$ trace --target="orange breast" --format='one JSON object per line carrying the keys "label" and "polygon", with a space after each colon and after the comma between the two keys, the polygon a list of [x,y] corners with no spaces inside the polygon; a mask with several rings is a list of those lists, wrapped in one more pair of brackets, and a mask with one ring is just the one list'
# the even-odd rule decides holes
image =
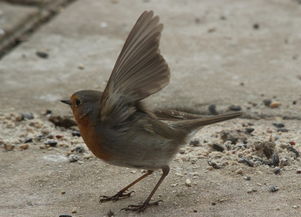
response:
{"label": "orange breast", "polygon": [[85,142],[88,147],[92,152],[95,156],[105,161],[106,161],[110,160],[111,156],[107,153],[105,151],[102,144],[104,144],[100,135],[97,135],[96,131],[93,127],[88,124],[88,121],[84,120],[81,120],[78,124],[80,131],[81,134]]}

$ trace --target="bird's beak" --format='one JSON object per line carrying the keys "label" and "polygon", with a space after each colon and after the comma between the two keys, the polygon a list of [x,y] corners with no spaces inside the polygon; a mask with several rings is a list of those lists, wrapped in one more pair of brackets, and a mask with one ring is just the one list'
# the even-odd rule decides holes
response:
{"label": "bird's beak", "polygon": [[71,105],[71,101],[69,100],[60,100],[61,102],[67,104],[67,105]]}

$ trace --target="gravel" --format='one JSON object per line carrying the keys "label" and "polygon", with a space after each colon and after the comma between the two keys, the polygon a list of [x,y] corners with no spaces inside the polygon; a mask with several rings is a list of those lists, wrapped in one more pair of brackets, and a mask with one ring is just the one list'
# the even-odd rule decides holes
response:
{"label": "gravel", "polygon": [[[270,126],[264,125],[259,121],[236,119],[238,120],[207,126],[195,134],[188,143],[189,145],[183,146],[175,158],[176,161],[190,162],[193,167],[197,167],[199,159],[206,159],[209,166],[206,170],[221,169],[235,165],[241,165],[239,171],[235,174],[245,174],[245,168],[267,167],[272,167],[274,174],[279,175],[284,172],[283,168],[293,166],[299,161],[301,146],[299,142],[300,138],[294,135],[301,135],[293,130],[284,134],[276,130],[283,129],[291,123],[290,121],[270,121]],[[49,111],[40,115],[24,111],[23,115],[16,113],[0,114],[1,146],[6,151],[20,151],[30,149],[41,149],[41,151],[47,150],[58,149],[72,162],[83,163],[95,157],[86,147],[75,124],[74,120],[67,116],[58,116]]]}

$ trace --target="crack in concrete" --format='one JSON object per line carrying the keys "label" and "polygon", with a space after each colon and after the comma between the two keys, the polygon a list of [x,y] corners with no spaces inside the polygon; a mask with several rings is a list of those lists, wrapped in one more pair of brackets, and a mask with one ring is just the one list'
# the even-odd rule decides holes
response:
{"label": "crack in concrete", "polygon": [[10,4],[16,5],[31,6],[42,6],[46,4],[47,2],[47,0],[3,0],[1,1],[8,2]]}
{"label": "crack in concrete", "polygon": [[[19,25],[15,27],[11,34],[6,35],[0,42],[0,60],[6,55],[23,42],[34,33],[43,25],[47,23],[60,13],[61,9],[62,8],[66,7],[77,0],[58,0],[56,1],[51,1],[40,7],[40,11],[35,16],[29,17],[26,19]],[[36,7],[40,5],[35,4]]]}

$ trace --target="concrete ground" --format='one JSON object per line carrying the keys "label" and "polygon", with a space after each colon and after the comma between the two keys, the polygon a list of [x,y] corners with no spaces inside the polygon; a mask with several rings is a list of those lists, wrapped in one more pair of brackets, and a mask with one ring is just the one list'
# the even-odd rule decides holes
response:
{"label": "concrete ground", "polygon": [[[296,151],[301,151],[300,127],[301,121],[301,52],[301,4],[294,0],[256,0],[250,1],[228,0],[195,0],[187,1],[177,0],[161,1],[157,0],[127,1],[81,0],[64,7],[57,6],[58,15],[47,21],[35,22],[31,28],[25,28],[33,17],[39,20],[41,15],[41,4],[11,4],[7,1],[0,1],[0,47],[4,40],[13,38],[18,29],[22,28],[32,30],[24,32],[23,42],[9,49],[0,61],[0,111],[4,118],[13,113],[33,112],[39,115],[49,108],[55,114],[71,114],[67,107],[59,103],[60,99],[70,96],[74,91],[82,89],[103,89],[126,37],[139,15],[145,10],[154,10],[164,25],[160,49],[171,69],[171,81],[169,86],[159,93],[149,98],[146,103],[153,107],[175,107],[206,114],[210,104],[215,104],[218,112],[227,111],[230,105],[239,105],[244,112],[243,119],[228,122],[218,126],[233,127],[251,122],[256,127],[263,129],[262,133],[267,139],[273,122],[283,122],[290,132],[289,136],[274,133],[283,138],[283,143],[295,142]],[[129,204],[142,201],[158,178],[158,174],[146,181],[147,185],[138,185],[134,197],[115,203],[97,204],[99,194],[111,194],[138,176],[141,172],[106,165],[95,158],[79,163],[70,163],[66,160],[58,161],[45,160],[50,155],[65,155],[63,148],[44,150],[32,145],[28,150],[5,151],[4,144],[8,137],[20,137],[21,133],[4,130],[7,125],[3,117],[1,124],[0,141],[1,187],[0,216],[58,216],[65,213],[72,216],[106,216],[111,209],[118,216],[136,216],[119,210]],[[300,174],[295,173],[301,165],[298,158],[277,177],[273,172],[273,168],[262,166],[250,168],[241,164],[229,166],[219,170],[208,170],[207,158],[198,159],[196,166],[177,157],[171,166],[181,171],[184,176],[177,176],[174,169],[155,197],[164,201],[160,206],[148,209],[142,216],[300,216],[301,209]],[[184,182],[194,172],[200,174],[191,187],[187,187]],[[251,182],[246,182],[243,177],[235,172],[242,167],[245,174],[252,177]],[[271,182],[281,189],[273,194],[266,190]],[[247,193],[249,186],[259,186],[256,192]],[[212,135],[217,131],[213,125],[205,133]],[[275,107],[263,104],[266,99],[270,100]],[[173,183],[180,183],[174,188]]]}

